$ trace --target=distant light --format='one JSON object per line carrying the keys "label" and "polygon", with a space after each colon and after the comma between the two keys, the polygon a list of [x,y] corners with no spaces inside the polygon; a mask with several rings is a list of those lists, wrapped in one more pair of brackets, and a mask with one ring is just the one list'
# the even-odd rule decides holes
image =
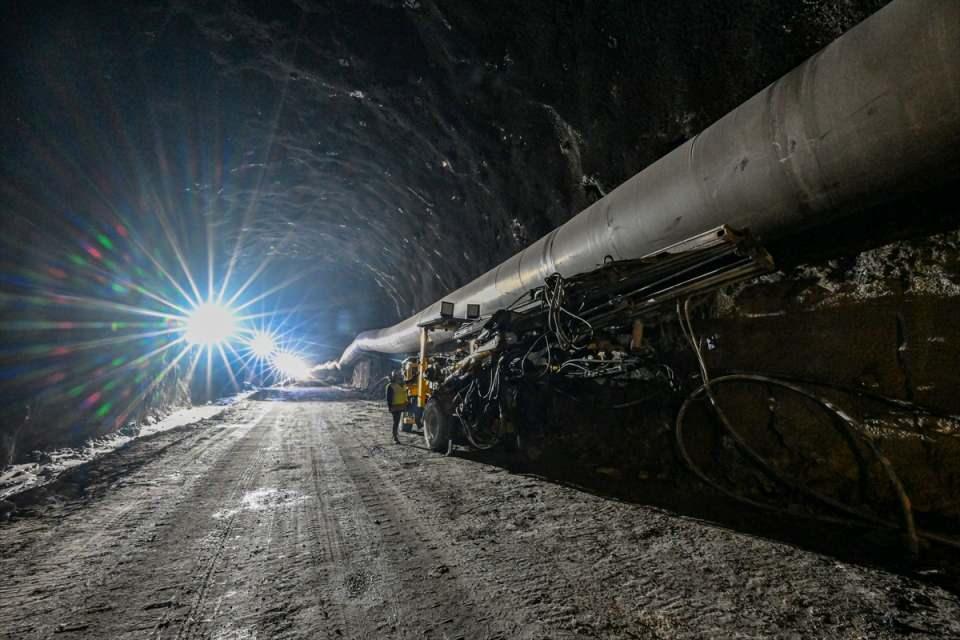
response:
{"label": "distant light", "polygon": [[253,334],[248,343],[248,347],[254,356],[261,359],[266,359],[276,351],[276,342],[274,338],[271,334],[264,332],[258,331]]}
{"label": "distant light", "polygon": [[280,373],[283,377],[298,380],[303,380],[311,377],[311,367],[302,357],[290,352],[280,352],[274,357],[273,362],[274,366]]}
{"label": "distant light", "polygon": [[237,328],[237,321],[232,311],[225,306],[211,302],[205,302],[196,307],[186,319],[184,338],[189,345],[212,346],[225,342],[233,337]]}

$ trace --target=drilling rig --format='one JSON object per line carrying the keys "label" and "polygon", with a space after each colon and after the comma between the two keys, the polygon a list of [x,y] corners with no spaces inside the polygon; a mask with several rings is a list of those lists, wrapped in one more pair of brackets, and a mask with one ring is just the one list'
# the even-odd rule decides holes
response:
{"label": "drilling rig", "polygon": [[[550,387],[575,393],[578,385],[629,386],[639,394],[676,389],[679,382],[652,345],[666,318],[675,319],[699,369],[699,382],[680,407],[675,422],[676,450],[695,474],[722,493],[742,500],[698,470],[684,446],[683,425],[690,402],[707,399],[724,431],[749,460],[786,489],[860,521],[902,530],[914,555],[920,538],[937,539],[914,526],[910,502],[895,472],[864,430],[824,397],[790,381],[757,374],[710,376],[691,319],[691,308],[712,291],[774,270],[774,261],[764,247],[872,207],[949,183],[960,174],[960,3],[955,0],[895,0],[775,82],[563,224],[491,270],[396,325],[358,334],[337,363],[346,369],[365,353],[420,354],[406,363],[413,402],[408,421],[421,424],[429,449],[449,452],[459,442],[475,449],[516,448],[527,435],[519,420],[524,404]],[[730,382],[757,383],[799,395],[827,411],[851,440],[859,440],[883,470],[899,502],[900,524],[849,507],[777,473],[741,436],[716,402],[713,389]],[[884,398],[917,416],[925,409]]]}
{"label": "drilling rig", "polygon": [[[480,318],[480,308],[469,309],[466,318],[454,318],[452,304],[441,305],[441,317],[420,324],[420,356],[406,365],[416,365],[412,395],[418,422],[422,424],[427,445],[434,451],[447,451],[457,442],[481,450],[500,445],[512,450],[522,443],[523,429],[517,414],[524,391],[566,380],[655,388],[672,388],[673,374],[644,337],[645,331],[672,316],[676,303],[773,270],[773,258],[746,233],[723,225],[639,259],[624,261],[607,260],[600,268],[567,279],[557,273],[504,308]],[[428,354],[431,332],[454,331],[444,350]]]}

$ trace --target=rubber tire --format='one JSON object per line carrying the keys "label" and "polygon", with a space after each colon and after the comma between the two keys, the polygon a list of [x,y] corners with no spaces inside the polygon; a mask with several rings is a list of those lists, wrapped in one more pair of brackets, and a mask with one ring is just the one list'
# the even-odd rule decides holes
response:
{"label": "rubber tire", "polygon": [[449,416],[437,400],[431,398],[427,403],[423,413],[423,432],[427,447],[434,452],[447,452],[450,434]]}

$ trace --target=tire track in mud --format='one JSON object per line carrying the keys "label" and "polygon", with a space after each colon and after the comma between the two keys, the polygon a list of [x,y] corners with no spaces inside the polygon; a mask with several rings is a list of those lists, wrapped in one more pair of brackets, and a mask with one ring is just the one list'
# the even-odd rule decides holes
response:
{"label": "tire track in mud", "polygon": [[[198,637],[205,629],[198,627],[198,613],[205,604],[214,573],[225,552],[225,547],[241,511],[235,508],[226,518],[219,521],[216,530],[206,536],[193,563],[193,570],[177,594],[172,599],[174,603],[178,602],[180,594],[195,592],[196,594],[173,637],[177,639]],[[241,474],[233,483],[225,503],[231,505],[237,503],[261,469],[266,451],[254,437],[255,447],[251,447],[250,459],[244,461]],[[168,626],[176,621],[172,615],[175,610],[171,607],[163,618],[155,624],[152,637],[157,638],[163,637]],[[272,414],[276,413],[274,405],[268,405],[268,409],[256,420],[245,436],[245,440],[251,436],[255,436],[263,421]],[[239,462],[228,458],[225,465],[236,466]],[[282,420],[282,414],[275,414],[274,420]]]}
{"label": "tire track in mud", "polygon": [[244,472],[227,496],[212,503],[209,498],[195,500],[192,505],[201,514],[217,509],[223,515],[212,532],[208,534],[182,591],[196,595],[188,611],[171,612],[171,631],[162,633],[158,637],[192,638],[197,637],[247,638],[318,637],[343,638],[346,627],[335,614],[328,599],[321,597],[329,580],[321,574],[330,564],[321,552],[321,533],[332,531],[328,524],[316,525],[317,501],[305,454],[310,423],[293,404],[271,403],[276,418],[252,431],[245,445],[257,457],[239,456],[225,462],[226,468],[215,476],[221,481],[241,468]]}
{"label": "tire track in mud", "polygon": [[[88,624],[91,631],[98,629],[98,622],[107,625],[102,631],[113,637],[130,635],[137,637],[158,636],[169,624],[173,613],[179,611],[180,583],[171,582],[165,568],[138,567],[137,559],[147,561],[154,555],[164,550],[164,545],[181,527],[183,514],[191,511],[191,503],[198,490],[203,491],[203,482],[225,464],[236,449],[265,418],[267,413],[263,413],[224,431],[224,438],[214,445],[195,451],[187,450],[182,452],[183,460],[173,458],[174,470],[164,472],[163,477],[186,478],[183,484],[172,483],[171,493],[150,496],[146,505],[159,509],[147,524],[152,523],[153,531],[139,540],[129,542],[118,552],[112,554],[118,559],[113,571],[104,572],[104,580],[99,590],[93,592],[92,598],[101,602],[94,612],[102,612],[118,609],[117,595],[125,595],[130,600],[124,603],[127,614],[105,619],[94,617],[88,623],[81,620],[76,626]],[[201,457],[216,449],[219,455],[205,469],[193,471]]]}
{"label": "tire track in mud", "polygon": [[[293,578],[309,567],[308,554],[302,550],[308,546],[301,528],[304,510],[291,504],[289,508],[270,509],[265,512],[268,523],[260,526],[260,520],[251,526],[257,530],[257,536],[244,536],[246,544],[244,550],[249,564],[255,564],[256,581],[249,593],[249,604],[234,602],[230,609],[241,607],[253,609],[248,625],[250,638],[281,638],[295,623],[290,619],[301,609],[289,596],[296,591],[297,580]],[[297,452],[291,441],[297,430],[289,428],[290,416],[285,415],[274,425],[272,443],[267,449],[268,453],[280,452],[275,464],[263,470],[264,487],[280,484],[272,481],[271,476],[282,473],[287,469],[300,470],[302,465],[294,462]],[[238,600],[227,592],[221,594],[209,619],[219,626],[214,630],[215,637],[243,637],[246,631],[231,621],[218,625],[222,605],[226,599]],[[234,588],[232,574],[225,582],[221,591]],[[263,548],[249,544],[254,537],[263,544]],[[290,478],[296,483],[303,484],[302,474]],[[306,497],[302,487],[296,494]],[[233,557],[240,557],[239,550]]]}
{"label": "tire track in mud", "polygon": [[[323,483],[324,473],[319,460],[319,454],[316,446],[312,444],[308,448],[310,469],[314,492],[318,503],[311,513],[313,523],[312,528],[318,545],[312,548],[316,569],[324,588],[329,589],[334,579],[333,567],[343,564],[346,560],[342,551],[342,539],[328,499],[323,498],[327,493]],[[339,599],[325,593],[324,603],[330,605],[322,607],[326,618],[331,616],[329,609],[333,609],[333,622],[336,627],[333,633],[338,636],[349,627],[348,615]]]}
{"label": "tire track in mud", "polygon": [[[167,639],[419,638],[508,639],[767,637],[897,637],[905,633],[960,637],[960,602],[955,595],[916,582],[640,506],[616,502],[463,457],[450,457],[391,444],[388,417],[377,402],[250,402],[231,427],[210,433],[210,442],[184,439],[84,503],[71,504],[62,524],[53,524],[67,509],[0,529],[23,542],[0,566],[14,569],[13,581],[0,588],[0,636],[12,638],[59,637],[74,639],[157,637]],[[61,556],[30,559],[32,551]],[[85,554],[63,557],[68,549]]]}
{"label": "tire track in mud", "polygon": [[384,477],[395,477],[394,489],[421,521],[452,549],[465,579],[488,586],[516,627],[510,638],[671,638],[795,636],[799,637],[894,638],[905,632],[960,637],[960,599],[944,590],[870,568],[845,564],[824,556],[644,506],[615,501],[455,455],[449,458],[416,448],[392,446],[383,408],[374,403],[357,402],[351,407],[329,407],[330,418],[341,432],[367,449],[381,448],[383,455],[372,457]]}
{"label": "tire track in mud", "polygon": [[[31,608],[28,623],[15,629],[9,637],[28,637],[32,635],[94,628],[99,617],[115,608],[115,594],[107,590],[111,578],[124,572],[123,567],[145,553],[161,528],[178,513],[180,504],[189,494],[185,492],[199,476],[186,472],[213,449],[228,447],[233,436],[231,429],[222,427],[215,430],[186,430],[182,436],[151,452],[157,456],[138,466],[132,474],[116,481],[107,492],[99,492],[92,500],[75,507],[64,507],[70,512],[61,520],[56,509],[52,516],[42,515],[40,521],[55,521],[43,539],[29,546],[30,558],[36,558],[38,563],[28,562],[17,572],[10,572],[12,589],[18,588],[18,580],[43,575],[40,589],[46,600],[56,599],[48,608]],[[150,495],[144,495],[143,487],[151,487]],[[38,617],[45,620],[38,627],[35,621]],[[109,456],[99,463],[110,464]],[[93,516],[79,521],[81,515]],[[146,447],[150,443],[135,443]],[[162,465],[163,473],[156,472]]]}
{"label": "tire track in mud", "polygon": [[[495,521],[482,533],[485,546],[476,547],[467,539],[467,546],[457,549],[455,540],[448,535],[431,534],[432,544],[427,547],[447,558],[452,571],[484,602],[484,609],[496,612],[496,620],[505,627],[502,638],[539,638],[592,637],[579,634],[570,635],[572,614],[578,609],[568,603],[577,599],[577,593],[566,580],[565,571],[548,557],[531,556],[500,542]],[[361,434],[349,428],[337,427],[339,437],[351,440],[351,445],[341,445],[342,451],[381,450],[377,474],[380,480],[370,485],[388,487],[382,492],[390,492],[389,501],[415,521],[420,530],[442,531],[439,519],[430,516],[455,514],[465,502],[475,509],[484,504],[496,505],[503,499],[495,494],[480,500],[464,492],[476,486],[476,474],[484,472],[476,464],[464,469],[464,461],[424,451],[420,462],[430,470],[424,475],[415,467],[408,467],[388,453],[397,450],[389,445],[370,444],[368,433]],[[475,622],[473,629],[488,625],[495,616],[487,615]],[[348,416],[337,425],[353,422]],[[465,555],[474,553],[467,563],[463,562]],[[377,406],[371,414],[377,418]],[[393,476],[385,482],[384,475]],[[370,411],[360,413],[370,417]]]}
{"label": "tire track in mud", "polygon": [[406,597],[393,588],[390,566],[386,566],[384,555],[384,542],[377,525],[378,519],[368,512],[358,487],[351,475],[338,447],[330,438],[329,423],[322,418],[315,423],[311,432],[312,444],[310,452],[316,494],[320,502],[318,512],[322,522],[325,555],[329,558],[326,574],[326,595],[336,608],[347,637],[361,637],[372,632],[393,634],[402,621],[398,615],[392,628],[386,628],[384,622],[375,629],[369,629],[369,609],[389,607],[393,600]]}
{"label": "tire track in mud", "polygon": [[[234,522],[241,534],[232,540],[228,555],[217,570],[216,590],[219,595],[211,612],[203,617],[201,633],[219,638],[255,638],[312,637],[343,638],[346,625],[325,593],[329,578],[330,555],[326,552],[325,533],[331,529],[320,516],[309,455],[309,422],[294,405],[276,404],[280,414],[269,433],[264,435],[259,444],[264,453],[264,461],[273,456],[273,463],[261,465],[261,472],[257,474],[256,493],[278,497],[276,502],[240,512]],[[221,610],[228,599],[231,604]]]}
{"label": "tire track in mud", "polygon": [[[315,432],[320,441],[321,464],[327,478],[340,478],[343,486],[333,498],[328,498],[329,513],[336,515],[333,525],[342,532],[338,538],[346,540],[346,546],[339,545],[337,553],[342,559],[344,569],[332,587],[344,589],[346,613],[358,632],[370,626],[370,612],[378,612],[378,624],[372,631],[381,637],[504,638],[495,615],[476,594],[485,590],[479,584],[466,584],[440,540],[423,524],[420,518],[406,508],[406,501],[393,490],[390,479],[384,477],[371,461],[381,450],[365,448],[349,435],[335,415],[330,419],[330,411],[325,411]],[[362,608],[352,604],[370,591],[375,594]]]}
{"label": "tire track in mud", "polygon": [[[638,519],[646,521],[645,528],[657,539],[661,514],[621,503],[598,500],[574,489],[547,484],[540,479],[514,475],[502,469],[455,456],[449,457],[423,452],[410,471],[398,475],[396,489],[404,496],[420,496],[421,510],[437,529],[444,530],[470,561],[462,570],[478,582],[495,585],[495,599],[510,603],[517,638],[596,638],[671,637],[690,628],[663,614],[657,597],[664,589],[658,582],[670,577],[658,568],[643,570],[638,566],[647,556],[640,545],[624,553],[612,554],[605,542],[622,536],[623,523]],[[632,591],[651,595],[647,600],[657,605],[654,615],[635,615],[644,598],[630,601],[619,597],[613,585],[629,583]],[[410,449],[386,448],[388,464],[406,465]],[[709,618],[715,610],[712,602],[698,611],[677,611],[683,619]],[[370,441],[369,429],[351,433],[356,442]],[[570,518],[582,509],[580,503],[591,503],[587,518]],[[545,488],[552,495],[551,506],[537,503]],[[669,597],[663,612],[671,610],[681,598]],[[552,538],[538,535],[538,527],[554,529]],[[434,512],[421,506],[437,505],[441,508]]]}

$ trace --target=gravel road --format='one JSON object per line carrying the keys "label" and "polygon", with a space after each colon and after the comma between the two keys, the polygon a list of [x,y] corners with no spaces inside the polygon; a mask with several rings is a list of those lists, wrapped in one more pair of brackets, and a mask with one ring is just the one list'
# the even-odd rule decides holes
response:
{"label": "gravel road", "polygon": [[18,499],[22,513],[0,528],[0,638],[467,638],[810,638],[960,637],[960,598],[941,588],[651,508],[614,501],[462,457],[446,457],[425,451],[411,435],[405,448],[391,444],[388,414],[376,403],[333,390],[279,394],[267,401],[244,400],[219,417],[140,440],[77,469],[50,485]]}

